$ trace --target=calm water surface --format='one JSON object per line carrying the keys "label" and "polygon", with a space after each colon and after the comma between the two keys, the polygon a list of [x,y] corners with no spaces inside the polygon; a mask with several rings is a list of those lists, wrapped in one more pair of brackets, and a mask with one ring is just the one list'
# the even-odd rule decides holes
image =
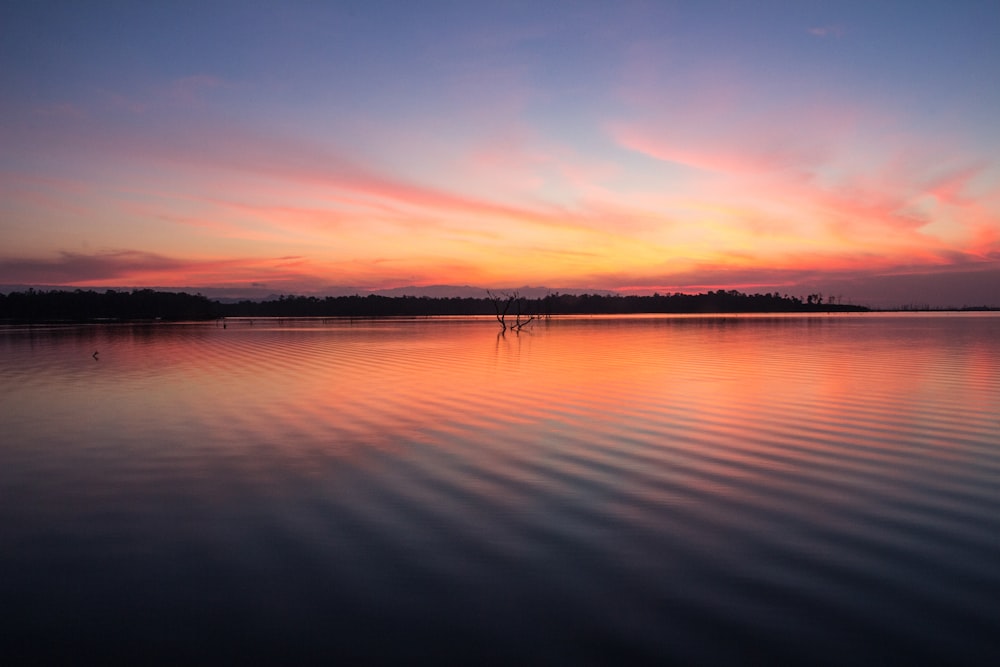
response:
{"label": "calm water surface", "polygon": [[1000,656],[1000,318],[996,315],[861,315],[840,316],[559,319],[501,338],[488,320],[310,321],[231,321],[225,329],[212,324],[0,329],[0,659],[49,662],[125,659],[162,662],[322,661],[593,664],[630,663],[995,663]]}

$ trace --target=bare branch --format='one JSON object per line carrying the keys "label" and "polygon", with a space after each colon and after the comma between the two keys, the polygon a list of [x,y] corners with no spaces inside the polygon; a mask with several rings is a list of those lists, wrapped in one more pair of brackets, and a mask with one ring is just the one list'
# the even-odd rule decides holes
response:
{"label": "bare branch", "polygon": [[[518,291],[497,293],[487,290],[488,297],[493,302],[496,318],[501,327],[501,333],[505,332],[508,328],[517,332],[536,319],[538,319],[538,315],[528,314],[522,311],[526,301],[520,295]],[[514,307],[515,322],[511,324],[505,318],[510,314],[512,306]]]}

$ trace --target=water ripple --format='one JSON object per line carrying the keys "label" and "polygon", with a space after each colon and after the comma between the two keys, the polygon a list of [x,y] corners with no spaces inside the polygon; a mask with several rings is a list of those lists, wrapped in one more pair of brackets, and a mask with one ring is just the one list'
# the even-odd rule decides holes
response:
{"label": "water ripple", "polygon": [[[994,591],[1000,590],[1000,352],[995,317],[875,317],[571,319],[544,321],[530,331],[498,337],[487,320],[333,321],[236,321],[219,325],[131,326],[29,331],[7,328],[0,335],[4,443],[0,444],[0,568],[15,574],[2,582],[12,654],[57,657],[32,639],[45,630],[83,655],[133,657],[152,646],[169,658],[230,655],[237,636],[250,656],[342,655],[392,663],[416,655],[453,663],[469,657],[588,664],[627,661],[869,663],[924,661],[976,663],[1000,653]],[[218,632],[186,649],[167,639],[199,623]],[[100,627],[124,627],[134,640],[102,644]],[[47,610],[59,608],[65,618],[91,619],[61,626]]]}

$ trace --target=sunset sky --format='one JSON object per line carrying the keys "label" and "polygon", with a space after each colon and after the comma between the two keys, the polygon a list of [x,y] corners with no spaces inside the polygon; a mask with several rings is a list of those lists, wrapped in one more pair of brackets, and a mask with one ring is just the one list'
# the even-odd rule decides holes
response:
{"label": "sunset sky", "polygon": [[0,285],[230,288],[232,293],[327,293],[442,284],[501,288],[527,285],[643,293],[718,289],[828,295],[868,305],[1000,305],[1000,1],[931,2],[542,2],[100,2],[42,2],[3,2],[0,20]]}

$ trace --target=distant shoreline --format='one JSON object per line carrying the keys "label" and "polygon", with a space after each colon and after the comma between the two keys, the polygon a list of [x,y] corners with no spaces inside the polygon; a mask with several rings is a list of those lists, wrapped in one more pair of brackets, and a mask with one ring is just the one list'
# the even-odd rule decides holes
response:
{"label": "distant shoreline", "polygon": [[329,297],[281,296],[276,299],[225,303],[201,295],[144,289],[129,291],[56,290],[48,291],[33,290],[0,294],[0,323],[16,324],[130,323],[184,321],[207,321],[228,318],[362,318],[450,316],[494,316],[504,305],[525,316],[679,314],[755,314],[882,312],[987,312],[1000,310],[992,307],[874,309],[862,306],[824,301],[822,295],[810,295],[804,298],[773,293],[755,294],[720,290],[697,294],[656,294],[648,296],[627,296],[600,294],[552,294],[537,298],[520,297],[516,293],[481,297],[433,297],[362,295]]}
{"label": "distant shoreline", "polygon": [[460,315],[496,315],[501,307],[536,317],[590,314],[677,314],[825,312],[866,312],[868,308],[849,304],[823,303],[821,295],[810,295],[805,299],[772,293],[750,295],[734,291],[717,291],[694,295],[678,294],[643,296],[626,296],[595,294],[552,294],[538,298],[519,297],[516,293],[481,297],[430,297],[362,295],[329,297],[281,296],[272,300],[223,303],[198,294],[158,291],[148,289],[128,291],[56,290],[32,290],[0,295],[0,321],[15,323],[57,323],[151,321],[204,321],[232,317],[370,317]]}

